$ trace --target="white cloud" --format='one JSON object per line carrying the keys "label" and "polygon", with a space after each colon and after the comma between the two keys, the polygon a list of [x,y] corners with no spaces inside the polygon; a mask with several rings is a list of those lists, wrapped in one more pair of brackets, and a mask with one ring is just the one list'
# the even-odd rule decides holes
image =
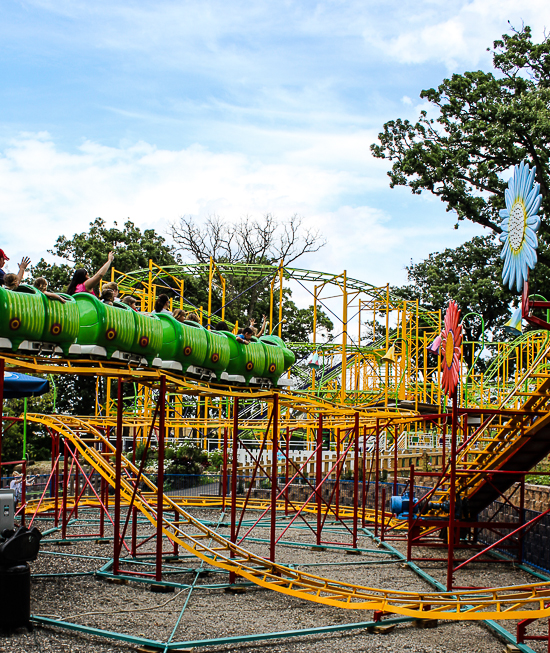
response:
{"label": "white cloud", "polygon": [[393,34],[364,30],[365,41],[376,46],[398,61],[409,64],[429,62],[443,62],[450,70],[463,66],[490,66],[490,55],[487,51],[493,40],[510,31],[510,23],[519,30],[523,24],[532,26],[535,39],[542,38],[545,27],[550,23],[550,4],[545,0],[532,0],[528,3],[519,3],[514,0],[462,0],[458,2],[427,2],[416,4],[418,10],[415,15],[410,11],[414,6],[409,3],[397,8],[388,24],[396,28]]}
{"label": "white cloud", "polygon": [[443,62],[450,67],[488,61],[486,50],[493,40],[509,29],[508,21],[518,28],[524,23],[532,26],[539,37],[550,22],[550,6],[546,0],[532,0],[528,3],[519,3],[515,0],[460,0],[453,2],[438,0],[388,0],[383,3],[349,0],[342,2],[319,0],[314,4],[302,2],[273,3],[266,0],[236,0],[230,3],[214,0],[180,2],[176,0],[143,0],[139,3],[116,0],[98,0],[93,3],[71,0],[27,0],[26,4],[43,15],[56,17],[59,21],[51,30],[56,40],[68,44],[85,44],[99,50],[146,55],[150,61],[168,68],[189,69],[217,76],[239,71],[241,78],[235,78],[236,86],[264,77],[266,69],[287,83],[291,77],[303,75],[316,59],[316,53],[308,47],[318,40],[329,39],[341,49],[337,57],[357,62],[361,52],[349,48],[348,39],[362,36],[365,42],[402,62],[415,63],[430,61]]}
{"label": "white cloud", "polygon": [[[320,229],[329,243],[319,254],[307,256],[299,265],[337,273],[346,268],[351,276],[380,284],[387,282],[400,283],[405,280],[403,269],[412,256],[424,256],[436,249],[456,244],[469,236],[468,226],[458,234],[450,230],[450,218],[442,219],[443,209],[429,197],[413,198],[418,214],[402,216],[404,198],[410,196],[402,189],[393,192],[397,208],[384,211],[369,204],[369,194],[379,192],[388,185],[384,167],[370,156],[365,145],[368,138],[360,134],[339,137],[319,135],[317,140],[304,141],[286,156],[271,162],[234,152],[214,153],[197,144],[180,150],[160,149],[144,142],[125,147],[106,147],[87,140],[74,154],[61,150],[47,133],[23,135],[11,142],[0,155],[0,220],[4,228],[0,245],[10,255],[12,265],[26,253],[36,262],[61,234],[69,236],[85,230],[94,218],[101,217],[109,224],[116,220],[120,225],[128,217],[140,227],[153,227],[163,234],[169,224],[183,214],[193,214],[200,219],[212,213],[233,221],[247,214],[257,218],[268,211],[281,218],[298,213],[309,227]],[[349,204],[350,196],[357,199],[353,206]]]}
{"label": "white cloud", "polygon": [[184,214],[203,216],[213,213],[234,220],[245,214],[260,215],[268,211],[283,217],[298,212],[311,220],[321,207],[335,202],[340,195],[361,186],[357,175],[303,161],[297,152],[295,161],[264,162],[240,153],[213,153],[197,144],[181,150],[162,150],[143,142],[127,147],[114,148],[87,141],[73,154],[60,150],[46,133],[35,135],[28,134],[12,141],[0,157],[0,220],[13,228],[3,230],[4,245],[20,253],[41,254],[61,234],[70,235],[85,228],[93,218],[100,216],[109,222],[122,221],[129,217],[139,225],[166,224]]}

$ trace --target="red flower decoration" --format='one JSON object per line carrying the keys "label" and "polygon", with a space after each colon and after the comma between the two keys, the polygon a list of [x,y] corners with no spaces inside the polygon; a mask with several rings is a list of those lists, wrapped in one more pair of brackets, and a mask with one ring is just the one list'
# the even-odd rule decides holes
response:
{"label": "red flower decoration", "polygon": [[442,384],[445,394],[450,397],[454,392],[458,384],[460,371],[462,333],[462,327],[459,322],[460,316],[460,311],[456,303],[451,300],[444,318],[444,323],[445,327],[443,332],[440,352],[443,358],[442,367]]}

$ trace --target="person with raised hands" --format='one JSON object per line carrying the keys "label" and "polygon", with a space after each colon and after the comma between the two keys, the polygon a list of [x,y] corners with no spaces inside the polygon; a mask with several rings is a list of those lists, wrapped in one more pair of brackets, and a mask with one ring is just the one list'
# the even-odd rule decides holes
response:
{"label": "person with raised hands", "polygon": [[109,269],[114,258],[114,253],[110,251],[107,262],[91,277],[89,276],[88,271],[84,268],[80,268],[75,271],[72,279],[67,289],[67,294],[73,295],[80,292],[86,292],[95,295],[94,289]]}

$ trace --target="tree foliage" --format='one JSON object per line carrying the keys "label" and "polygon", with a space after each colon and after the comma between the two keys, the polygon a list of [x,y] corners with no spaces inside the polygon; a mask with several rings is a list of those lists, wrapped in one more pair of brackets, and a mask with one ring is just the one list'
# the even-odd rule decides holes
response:
{"label": "tree foliage", "polygon": [[114,267],[122,273],[148,267],[149,258],[162,266],[173,265],[179,261],[173,246],[167,245],[165,239],[152,229],[141,230],[128,219],[120,230],[115,222],[113,227],[107,227],[105,221],[97,217],[90,225],[89,230],[75,235],[71,238],[62,235],[58,237],[54,246],[49,252],[68,262],[60,265],[50,265],[43,258],[32,270],[33,277],[44,276],[49,280],[51,288],[60,289],[67,285],[75,267],[86,267],[91,275],[104,264],[110,251],[115,253]]}
{"label": "tree foliage", "polygon": [[[530,27],[526,26],[519,31],[513,29],[492,45],[493,72],[471,71],[444,79],[438,87],[421,91],[420,97],[430,103],[430,111],[422,110],[416,123],[400,119],[388,121],[371,149],[375,157],[389,160],[392,166],[388,173],[391,187],[408,186],[415,195],[428,191],[445,203],[447,211],[456,213],[458,221],[469,220],[491,230],[494,235],[502,233],[499,210],[505,206],[504,193],[512,167],[523,161],[536,166],[536,179],[540,184],[543,199],[540,213],[550,214],[550,37],[545,37],[541,43],[533,43]],[[457,249],[431,255],[425,262],[408,267],[409,281],[420,286],[401,289],[404,295],[417,296],[435,308],[443,308],[447,298],[456,298],[463,311],[480,310],[489,325],[503,324],[512,295],[502,289],[499,246],[492,238],[478,239]],[[530,290],[548,297],[550,289],[550,224],[543,220],[539,232],[538,265],[530,275]],[[457,266],[455,275],[450,266]]]}
{"label": "tree foliage", "polygon": [[[422,91],[420,97],[430,103],[431,111],[422,110],[417,123],[399,119],[387,121],[377,143],[371,146],[374,156],[391,161],[390,186],[408,186],[416,195],[427,190],[445,202],[448,211],[455,211],[459,222],[466,219],[488,228],[497,233],[501,232],[499,210],[504,207],[504,192],[511,167],[524,160],[537,166],[536,177],[541,186],[543,211],[550,215],[550,170],[549,166],[550,144],[550,36],[538,44],[532,41],[530,28],[526,26],[494,42],[493,57],[494,72],[475,71],[455,74],[437,87]],[[542,245],[541,258],[550,263],[547,247],[550,226],[541,226]]]}

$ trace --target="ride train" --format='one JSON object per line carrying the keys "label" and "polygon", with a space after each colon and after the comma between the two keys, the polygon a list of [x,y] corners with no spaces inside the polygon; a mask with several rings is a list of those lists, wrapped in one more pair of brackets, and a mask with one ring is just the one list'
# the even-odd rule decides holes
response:
{"label": "ride train", "polygon": [[0,286],[0,350],[37,355],[62,355],[66,357],[86,357],[111,360],[127,364],[164,369],[205,380],[249,385],[272,386],[289,386],[290,380],[281,378],[294,363],[295,357],[280,337],[270,335],[253,338],[248,345],[240,344],[232,332],[208,330],[198,323],[191,321],[180,322],[167,313],[149,314],[137,312],[121,302],[115,302],[112,306],[103,303],[90,293],[58,294],[65,299],[65,303],[47,297],[35,287],[21,284],[16,292]]}

